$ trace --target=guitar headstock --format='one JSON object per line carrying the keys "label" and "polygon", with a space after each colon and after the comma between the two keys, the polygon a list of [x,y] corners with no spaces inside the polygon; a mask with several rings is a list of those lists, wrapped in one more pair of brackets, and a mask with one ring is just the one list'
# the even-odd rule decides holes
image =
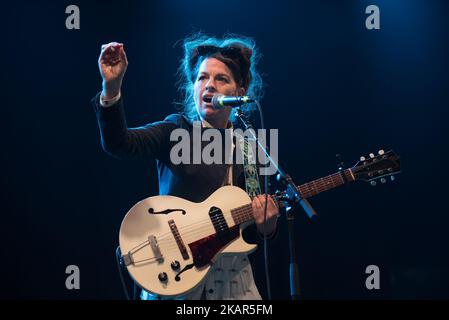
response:
{"label": "guitar headstock", "polygon": [[386,183],[386,178],[389,177],[394,181],[394,175],[400,173],[400,158],[391,150],[385,153],[383,150],[379,150],[378,155],[374,155],[372,152],[368,157],[361,157],[359,161],[351,169],[356,181],[357,180],[361,180],[366,181],[371,183],[374,187],[379,179],[382,183]]}

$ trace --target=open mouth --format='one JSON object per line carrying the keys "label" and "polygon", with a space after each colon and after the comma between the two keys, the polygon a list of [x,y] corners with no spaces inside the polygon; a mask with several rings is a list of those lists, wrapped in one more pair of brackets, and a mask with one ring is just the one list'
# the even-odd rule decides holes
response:
{"label": "open mouth", "polygon": [[207,103],[211,103],[212,99],[212,96],[203,96],[203,101]]}

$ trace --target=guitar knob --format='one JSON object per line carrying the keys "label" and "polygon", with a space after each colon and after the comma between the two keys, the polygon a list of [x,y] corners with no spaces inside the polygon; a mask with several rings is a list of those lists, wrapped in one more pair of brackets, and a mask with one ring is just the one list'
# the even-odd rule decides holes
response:
{"label": "guitar knob", "polygon": [[159,272],[158,278],[160,282],[166,282],[168,278],[166,273],[165,272],[161,272],[160,274]]}
{"label": "guitar knob", "polygon": [[377,182],[376,181],[372,181],[370,182],[371,186],[376,186]]}
{"label": "guitar knob", "polygon": [[361,160],[362,162],[366,160],[364,156],[361,156],[360,158],[360,162]]}
{"label": "guitar knob", "polygon": [[381,178],[381,183],[386,183],[386,179],[385,178]]}
{"label": "guitar knob", "polygon": [[180,265],[179,261],[176,260],[171,263],[171,268],[175,271],[179,270],[180,269]]}
{"label": "guitar knob", "polygon": [[378,154],[382,156],[384,153],[384,149],[383,151],[382,149],[378,151]]}
{"label": "guitar knob", "polygon": [[372,153],[369,154],[370,158],[374,158],[374,154]]}
{"label": "guitar knob", "polygon": [[394,181],[395,179],[395,177],[394,176],[390,176],[391,181]]}

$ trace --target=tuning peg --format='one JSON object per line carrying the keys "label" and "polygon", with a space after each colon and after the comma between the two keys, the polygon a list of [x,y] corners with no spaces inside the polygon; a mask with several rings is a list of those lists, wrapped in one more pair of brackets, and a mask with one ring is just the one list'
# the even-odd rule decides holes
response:
{"label": "tuning peg", "polygon": [[376,186],[377,182],[376,181],[372,181],[370,182],[371,186]]}
{"label": "tuning peg", "polygon": [[360,158],[360,162],[361,160],[362,162],[366,160],[367,159],[363,156],[361,156]]}
{"label": "tuning peg", "polygon": [[383,151],[382,149],[378,151],[378,154],[382,156],[385,152],[384,153],[384,149]]}
{"label": "tuning peg", "polygon": [[386,183],[386,179],[385,178],[381,178],[380,182],[381,180],[381,183]]}
{"label": "tuning peg", "polygon": [[336,154],[337,163],[337,167],[339,171],[342,171],[344,169],[345,165],[342,159],[342,158],[341,154]]}
{"label": "tuning peg", "polygon": [[370,158],[374,158],[374,154],[372,153],[369,154]]}
{"label": "tuning peg", "polygon": [[394,176],[390,176],[391,181],[394,181],[395,179],[395,177]]}

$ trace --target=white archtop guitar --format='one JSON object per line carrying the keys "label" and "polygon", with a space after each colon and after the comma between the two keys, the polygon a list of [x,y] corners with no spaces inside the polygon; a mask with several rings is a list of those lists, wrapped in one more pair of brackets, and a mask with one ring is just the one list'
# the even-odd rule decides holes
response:
{"label": "white archtop guitar", "polygon": [[[242,230],[253,221],[251,199],[244,190],[234,186],[223,186],[201,203],[195,203],[173,196],[156,196],[147,198],[134,205],[125,216],[120,229],[119,239],[122,255],[121,259],[132,277],[142,288],[151,293],[165,297],[183,296],[202,283],[215,259],[224,254],[248,254],[256,249],[258,245],[246,243],[242,237]],[[376,179],[385,182],[386,177],[400,172],[399,157],[392,151],[384,153],[381,149],[376,157],[372,154],[365,159],[364,157],[353,167],[299,186],[298,191],[304,199],[349,182],[360,180],[368,181],[375,185]]]}

